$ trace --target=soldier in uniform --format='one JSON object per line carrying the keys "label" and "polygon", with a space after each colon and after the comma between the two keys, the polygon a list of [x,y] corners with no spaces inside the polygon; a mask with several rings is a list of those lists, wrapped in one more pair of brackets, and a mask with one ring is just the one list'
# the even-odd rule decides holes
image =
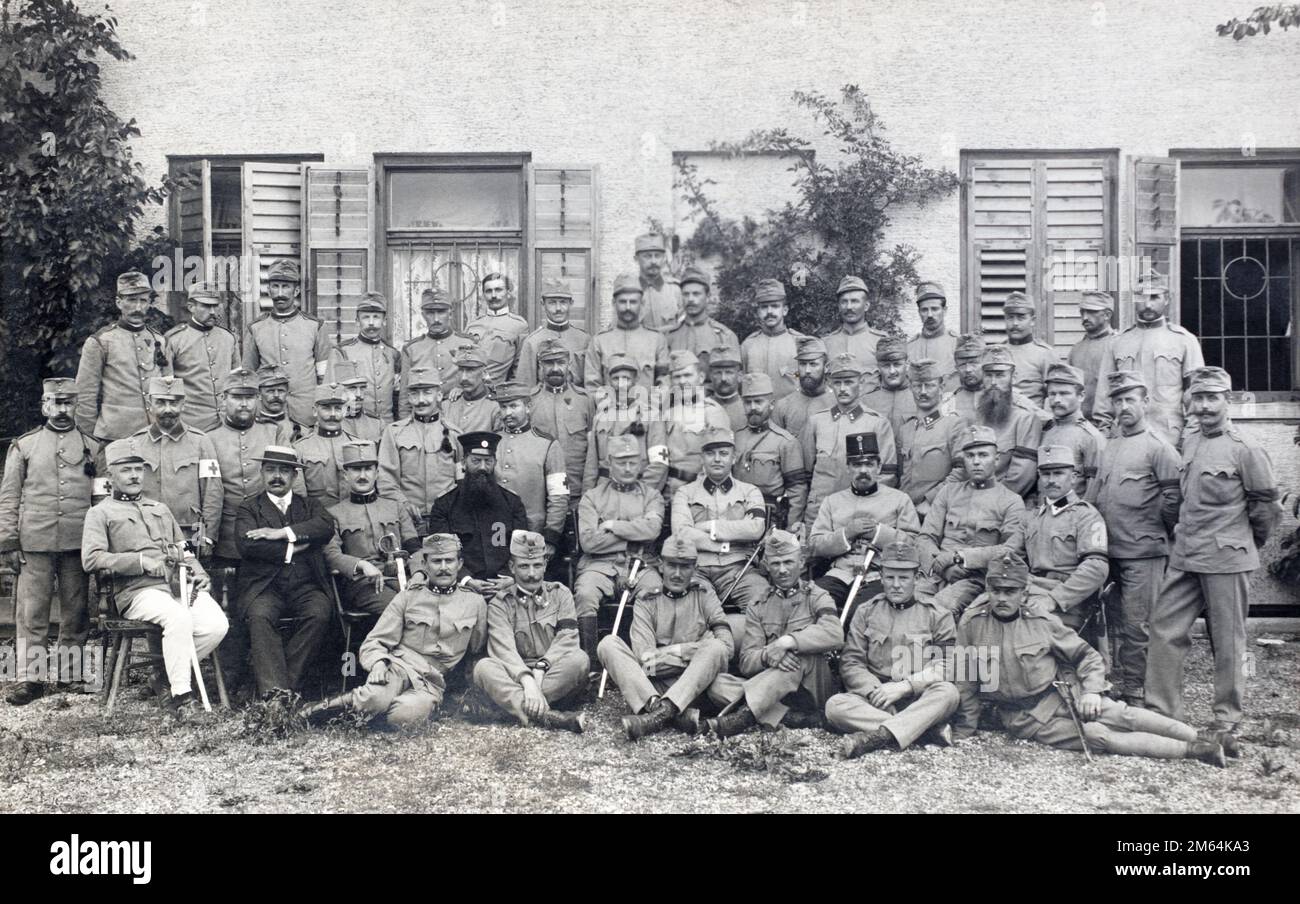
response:
{"label": "soldier in uniform", "polygon": [[185,392],[185,404],[182,410],[182,419],[189,425],[205,433],[212,431],[221,423],[222,400],[222,384],[229,370],[240,366],[235,334],[217,323],[220,298],[216,289],[203,284],[197,284],[189,289],[187,303],[190,320],[174,327],[165,334],[165,352],[172,374],[182,381]]}
{"label": "soldier in uniform", "polygon": [[420,535],[428,534],[427,520],[435,500],[454,488],[457,472],[450,432],[438,414],[439,378],[433,370],[418,367],[403,373],[407,383],[405,396],[412,412],[386,427],[379,448],[379,492],[385,497],[404,504]]}
{"label": "soldier in uniform", "polygon": [[671,393],[661,415],[664,425],[668,462],[665,496],[670,505],[677,488],[695,481],[702,471],[701,446],[706,433],[717,428],[730,429],[730,418],[717,402],[705,395],[698,361],[691,352],[679,351],[670,355],[670,377]]}
{"label": "soldier in uniform", "polygon": [[798,390],[776,399],[772,409],[772,422],[788,431],[796,437],[802,437],[810,418],[821,411],[828,411],[836,405],[835,394],[830,391],[827,374],[828,357],[825,345],[821,339],[814,337],[804,337],[798,341],[795,364],[798,372]]}
{"label": "soldier in uniform", "polygon": [[585,387],[590,393],[600,386],[610,368],[612,355],[625,355],[636,367],[636,385],[648,391],[668,372],[668,347],[663,333],[642,324],[643,290],[639,279],[624,273],[615,278],[613,292],[614,322],[607,328],[597,333],[588,345],[584,366]]}
{"label": "soldier in uniform", "polygon": [[648,391],[636,384],[637,365],[623,354],[614,354],[607,361],[607,387],[600,387],[593,395],[595,407],[582,484],[585,492],[609,476],[608,452],[610,440],[618,436],[629,436],[636,441],[642,458],[643,480],[657,491],[662,489],[667,478],[668,456],[665,425],[660,412],[650,407]]}
{"label": "soldier in uniform", "polygon": [[812,474],[807,505],[805,511],[805,520],[810,526],[815,520],[822,500],[831,494],[848,487],[851,481],[846,464],[841,457],[847,434],[868,432],[876,435],[882,461],[881,482],[888,486],[897,486],[899,474],[895,437],[888,419],[862,405],[860,397],[863,373],[862,365],[851,354],[845,353],[836,357],[830,364],[831,387],[836,399],[836,407],[813,416],[801,438],[803,457]]}
{"label": "soldier in uniform", "polygon": [[531,390],[530,419],[536,429],[555,438],[564,452],[571,510],[575,509],[584,488],[584,471],[588,454],[590,435],[594,424],[596,403],[579,385],[570,382],[570,353],[560,342],[549,340],[541,344],[536,360],[542,372],[542,381]]}
{"label": "soldier in uniform", "polygon": [[299,267],[293,260],[279,259],[271,264],[268,274],[268,290],[272,303],[272,309],[247,325],[243,343],[244,366],[255,371],[263,364],[274,364],[284,369],[289,379],[288,413],[293,420],[306,426],[314,424],[313,392],[325,374],[330,355],[331,345],[325,324],[300,309]]}
{"label": "soldier in uniform", "polygon": [[347,360],[340,360],[333,363],[330,382],[337,383],[343,387],[348,397],[345,407],[345,416],[341,424],[344,432],[375,444],[380,442],[385,425],[381,419],[365,411],[365,401],[368,383],[367,377],[359,373],[357,363]]}
{"label": "soldier in uniform", "polygon": [[[847,353],[853,354],[869,374],[875,375],[878,361],[877,344],[886,337],[885,333],[870,326],[866,316],[869,305],[869,293],[863,280],[855,276],[844,276],[837,287],[837,304],[840,317],[840,326],[824,337],[828,355],[832,359],[840,354]],[[905,357],[905,344],[902,351]]]}
{"label": "soldier in uniform", "polygon": [[711,286],[708,276],[701,270],[690,266],[680,277],[680,291],[684,313],[681,323],[667,330],[665,334],[669,351],[689,351],[695,354],[703,366],[708,367],[708,356],[713,349],[724,347],[732,349],[739,363],[739,341],[735,333],[725,325],[709,316]]}
{"label": "soldier in uniform", "polygon": [[83,345],[76,378],[77,398],[75,421],[79,430],[104,442],[124,438],[149,425],[147,383],[153,376],[170,374],[164,338],[146,325],[146,315],[150,302],[150,285],[144,273],[131,271],[118,276],[116,303],[120,313],[118,321],[97,331]]}
{"label": "soldier in uniform", "polygon": [[339,348],[344,357],[356,365],[357,372],[366,382],[362,399],[362,410],[365,415],[378,418],[385,425],[394,421],[397,404],[396,383],[401,371],[402,357],[396,348],[384,336],[387,325],[387,299],[380,292],[367,292],[357,306],[358,335],[343,341]]}
{"label": "soldier in uniform", "polygon": [[748,608],[739,655],[741,677],[721,676],[710,690],[710,698],[726,708],[718,718],[707,720],[706,728],[718,738],[739,734],[758,723],[772,727],[782,722],[792,708],[810,717],[812,724],[819,724],[832,686],[826,654],[839,650],[845,638],[832,600],[825,590],[801,579],[803,560],[798,539],[786,531],[772,530],[764,543],[764,559],[771,583],[765,595]]}
{"label": "soldier in uniform", "polygon": [[879,385],[861,396],[861,402],[863,406],[887,418],[896,439],[904,422],[916,413],[916,404],[909,383],[909,372],[906,341],[900,336],[883,336],[878,343],[876,350]]}
{"label": "soldier in uniform", "polygon": [[549,729],[560,729],[581,733],[586,725],[584,713],[560,712],[551,707],[570,698],[586,686],[591,662],[579,647],[574,597],[564,584],[543,580],[547,565],[546,541],[541,535],[530,531],[516,531],[510,538],[510,570],[515,583],[494,597],[488,607],[487,655],[475,664],[473,682],[491,701],[523,725],[536,724]]}
{"label": "soldier in uniform", "polygon": [[901,475],[900,488],[911,498],[919,517],[923,518],[942,485],[947,481],[961,479],[960,436],[970,424],[966,417],[952,412],[945,412],[942,408],[944,375],[937,362],[929,359],[909,361],[909,384],[917,410],[904,420],[897,434]]}
{"label": "soldier in uniform", "polygon": [[1194,620],[1204,612],[1213,631],[1214,673],[1213,728],[1235,735],[1243,718],[1244,664],[1250,576],[1260,565],[1258,553],[1282,518],[1276,481],[1268,453],[1259,445],[1247,442],[1227,417],[1231,377],[1220,367],[1202,367],[1193,372],[1189,388],[1191,412],[1200,430],[1188,436],[1183,447],[1181,485],[1183,504],[1165,579],[1152,612],[1145,687],[1146,707],[1180,720],[1184,715],[1183,672]]}
{"label": "soldier in uniform", "polygon": [[[54,674],[59,691],[80,691],[84,686],[83,645],[89,632],[86,573],[82,570],[81,551],[82,532],[93,494],[105,495],[104,481],[95,477],[100,443],[76,427],[73,414],[78,396],[73,379],[45,379],[41,398],[45,424],[15,439],[9,446],[0,487],[0,552],[11,569],[18,572],[16,591],[16,685],[6,697],[12,705],[24,705],[45,694],[44,675]],[[60,604],[60,621],[56,648],[48,660],[54,667],[46,670],[51,600],[57,578]]]}
{"label": "soldier in uniform", "polygon": [[271,425],[276,432],[276,445],[288,445],[302,437],[310,428],[295,421],[288,414],[289,377],[282,368],[276,365],[266,365],[257,370],[259,402],[255,418],[257,423]]}
{"label": "soldier in uniform", "polygon": [[982,366],[986,347],[982,334],[961,334],[956,341],[953,354],[954,380],[956,385],[951,394],[944,402],[944,408],[972,422],[976,419],[978,402],[984,387],[984,374]]}
{"label": "soldier in uniform", "polygon": [[1114,652],[1114,687],[1124,701],[1140,705],[1143,701],[1150,619],[1165,572],[1182,501],[1180,485],[1180,458],[1171,445],[1148,428],[1146,417],[1148,396],[1144,379],[1135,371],[1111,371],[1104,390],[1115,418],[1116,430],[1102,452],[1096,479],[1089,484],[1088,500],[1100,511],[1107,525],[1110,575],[1118,590],[1108,615]]}
{"label": "soldier in uniform", "polygon": [[567,465],[564,452],[553,436],[541,432],[532,426],[530,417],[532,391],[522,383],[509,381],[497,385],[492,395],[500,408],[502,435],[496,451],[496,478],[499,486],[516,494],[523,501],[529,524],[527,529],[545,536],[549,557],[560,547],[569,506],[569,491],[567,483]]}
{"label": "soldier in uniform", "polygon": [[488,360],[478,348],[470,348],[461,352],[456,361],[457,387],[449,395],[443,405],[443,422],[454,438],[465,433],[496,431],[500,426],[500,414],[498,405],[492,398],[486,379]]}
{"label": "soldier in uniform", "polygon": [[1025,552],[1031,575],[1029,589],[1030,596],[1038,601],[1072,630],[1083,633],[1084,624],[1092,618],[1109,571],[1107,528],[1101,514],[1075,493],[1076,456],[1068,446],[1047,445],[1039,449],[1038,461],[1040,506],[1028,515],[1025,537]]}
{"label": "soldier in uniform", "polygon": [[329,507],[328,511],[336,526],[336,532],[324,549],[326,563],[342,578],[338,583],[342,603],[348,608],[369,613],[377,617],[382,614],[397,592],[386,582],[397,577],[397,551],[385,551],[380,545],[385,536],[391,536],[399,549],[409,557],[420,550],[421,542],[405,504],[379,495],[376,485],[378,459],[373,442],[361,440],[343,446],[341,463],[348,483],[349,496]]}
{"label": "soldier in uniform", "polygon": [[1054,348],[1036,337],[1036,311],[1033,301],[1022,292],[1012,292],[1006,298],[1003,309],[1007,334],[1007,347],[1015,367],[1016,387],[1034,405],[1041,406],[1045,396],[1044,382],[1048,368],[1060,360]]}
{"label": "soldier in uniform", "polygon": [[734,641],[731,629],[711,584],[695,578],[697,551],[692,541],[672,534],[662,548],[663,586],[640,593],[631,618],[630,644],[612,634],[602,640],[598,648],[599,659],[619,689],[632,714],[622,717],[622,729],[629,740],[636,740],[674,725],[693,735],[700,730],[699,710],[692,704],[716,683],[733,655]]}
{"label": "soldier in uniform", "polygon": [[678,324],[682,316],[683,299],[678,281],[666,267],[667,251],[662,236],[655,234],[647,234],[636,237],[634,257],[639,270],[638,279],[643,295],[643,303],[641,311],[641,324],[649,329],[665,332]]}
{"label": "soldier in uniform", "polygon": [[[640,478],[642,470],[642,454],[635,436],[615,435],[608,438],[608,477],[589,488],[582,497],[578,509],[578,529],[582,556],[578,564],[574,590],[581,646],[594,664],[596,660],[599,607],[604,601],[615,598],[630,587],[642,592],[659,586],[661,582],[654,568],[657,562],[654,547],[662,528],[665,505],[659,490]],[[636,558],[642,561],[635,585],[629,584],[631,566]]]}
{"label": "soldier in uniform", "polygon": [[[1068,363],[1082,372],[1085,382],[1082,410],[1085,417],[1092,419],[1100,372],[1105,361],[1112,360],[1111,351],[1116,335],[1112,327],[1114,304],[1110,293],[1099,291],[1088,291],[1083,293],[1080,303],[1081,320],[1085,335],[1072,347],[1068,356]],[[1103,382],[1101,386],[1104,395],[1106,386]]]}
{"label": "soldier in uniform", "polygon": [[707,370],[706,378],[704,382],[708,396],[720,406],[728,417],[728,426],[734,431],[742,430],[747,424],[743,401],[740,394],[740,359],[738,350],[726,346],[710,350],[700,362],[701,367]]}
{"label": "soldier in uniform", "polygon": [[1085,388],[1085,377],[1079,369],[1071,365],[1057,363],[1048,368],[1045,384],[1047,393],[1045,405],[1052,413],[1053,421],[1042,427],[1042,440],[1055,446],[1064,446],[1073,450],[1077,464],[1075,492],[1081,497],[1085,495],[1089,482],[1096,476],[1099,459],[1106,442],[1105,436],[1086,418],[1080,409]]}
{"label": "soldier in uniform", "polygon": [[350,709],[375,718],[385,716],[388,726],[405,729],[424,726],[443,703],[448,677],[466,658],[479,655],[485,647],[487,635],[487,606],[481,595],[456,581],[463,566],[458,538],[449,534],[432,534],[424,540],[422,553],[428,568],[428,583],[409,586],[395,597],[361,645],[358,660],[368,673],[366,683],[343,695],[323,701],[302,711],[312,724],[320,724]]}
{"label": "soldier in uniform", "polygon": [[[910,543],[922,527],[910,498],[902,491],[878,484],[881,462],[876,436],[871,433],[849,434],[845,439],[845,458],[852,475],[851,487],[832,494],[824,500],[811,530],[809,544],[813,556],[833,561],[830,568],[816,583],[830,594],[838,610],[844,610],[855,575],[864,567],[866,553],[905,538]],[[880,592],[879,570],[864,576],[864,582],[854,602],[870,599]]]}
{"label": "soldier in uniform", "polygon": [[918,315],[922,325],[921,331],[907,343],[908,358],[912,361],[926,359],[938,362],[940,373],[945,389],[955,388],[955,356],[958,334],[945,324],[947,300],[943,287],[939,283],[926,281],[918,284],[915,301]]}
{"label": "soldier in uniform", "polygon": [[1024,501],[996,478],[997,442],[992,428],[974,425],[964,434],[961,444],[966,480],[944,484],[932,503],[917,539],[923,576],[917,587],[918,596],[933,597],[938,604],[958,616],[982,591],[984,575],[989,562],[1009,552],[1021,552],[1024,546],[1026,519]]}
{"label": "soldier in uniform", "polygon": [[315,428],[291,445],[303,463],[303,472],[295,484],[294,490],[320,502],[327,509],[347,496],[347,484],[341,464],[343,446],[360,439],[341,428],[349,393],[338,383],[327,383],[315,388]]}
{"label": "soldier in uniform", "polygon": [[569,321],[574,300],[573,295],[562,280],[555,279],[545,282],[541,295],[541,302],[546,320],[542,326],[524,338],[521,343],[516,374],[518,380],[529,386],[537,385],[543,382],[543,363],[539,356],[544,346],[551,342],[565,351],[567,380],[572,386],[584,387],[584,362],[591,335],[585,330]]}
{"label": "soldier in uniform", "polygon": [[1013,385],[1016,369],[1009,346],[995,345],[986,348],[982,365],[986,384],[976,402],[974,423],[994,430],[997,437],[998,455],[997,477],[1006,487],[1026,497],[1032,494],[1036,484],[1036,453],[1041,441],[1043,421],[1039,415],[1046,417],[1046,413],[1034,407]]}
{"label": "soldier in uniform", "polygon": [[829,727],[847,734],[842,749],[845,758],[856,758],[868,752],[885,749],[905,749],[917,740],[930,740],[942,747],[952,745],[952,733],[948,721],[958,708],[959,692],[951,681],[948,656],[955,641],[956,630],[951,613],[914,595],[920,559],[915,545],[905,538],[885,545],[881,562],[883,591],[858,608],[850,622],[840,663],[840,676],[846,691],[828,699],[824,712]]}
{"label": "soldier in uniform", "polygon": [[1100,655],[1081,638],[1027,596],[1028,571],[1023,561],[1011,554],[989,563],[987,589],[960,621],[957,633],[957,650],[988,651],[987,657],[998,665],[974,675],[972,664],[966,663],[967,675],[957,675],[960,703],[953,730],[963,738],[976,732],[981,700],[994,704],[1003,726],[1015,738],[1035,741],[1058,749],[1081,750],[1084,745],[1063,695],[1070,694],[1082,724],[1082,733],[1090,749],[1114,754],[1173,759],[1192,758],[1220,767],[1226,766],[1221,739],[1201,735],[1192,727],[1159,714],[1100,696],[1105,686],[1105,668]]}
{"label": "soldier in uniform", "polygon": [[[1148,388],[1151,400],[1148,412],[1148,427],[1177,448],[1181,448],[1183,428],[1185,423],[1183,393],[1192,374],[1205,364],[1198,339],[1183,327],[1168,322],[1169,289],[1160,279],[1149,279],[1140,282],[1134,293],[1136,322],[1117,336],[1101,364],[1099,380],[1106,380],[1111,370],[1127,370],[1141,373]],[[1097,398],[1094,403],[1094,416],[1106,428],[1113,418],[1107,399]]]}
{"label": "soldier in uniform", "polygon": [[514,370],[521,343],[531,328],[525,318],[509,309],[513,289],[509,277],[501,273],[488,273],[481,281],[481,289],[488,306],[488,312],[472,321],[465,327],[465,333],[474,338],[488,361],[486,376],[488,383],[493,386],[510,378]]}
{"label": "soldier in uniform", "polygon": [[[107,572],[111,577],[117,608],[123,617],[158,624],[162,629],[162,656],[171,694],[169,705],[178,711],[193,701],[190,664],[195,656],[201,660],[218,647],[228,628],[228,620],[208,591],[210,581],[198,560],[180,549],[186,538],[166,505],[143,495],[146,461],[137,449],[136,437],[109,443],[105,457],[112,479],[112,495],[92,507],[86,515],[81,542],[82,565],[86,573]],[[190,573],[188,600],[179,600],[175,570],[181,561]]]}
{"label": "soldier in uniform", "polygon": [[747,425],[735,432],[735,463],[731,472],[737,480],[758,486],[770,513],[769,522],[783,528],[791,527],[795,534],[803,534],[808,478],[800,443],[794,435],[770,421],[774,390],[770,377],[765,374],[746,374],[742,380],[741,391]]}
{"label": "soldier in uniform", "polygon": [[443,292],[435,288],[426,288],[421,295],[421,313],[426,324],[427,331],[404,344],[400,354],[401,387],[399,396],[398,417],[410,416],[411,408],[407,393],[408,374],[416,368],[432,373],[441,385],[450,387],[457,382],[456,359],[465,351],[478,345],[470,335],[452,329],[452,305]]}
{"label": "soldier in uniform", "polygon": [[183,384],[177,377],[156,377],[150,380],[148,388],[150,411],[155,423],[133,435],[136,451],[146,460],[143,494],[166,505],[188,538],[197,540],[201,529],[203,542],[196,547],[197,556],[206,560],[213,552],[220,533],[224,503],[224,491],[215,446],[206,434],[187,425],[181,417],[185,397]]}
{"label": "soldier in uniform", "polygon": [[755,288],[754,304],[759,330],[749,335],[741,345],[742,368],[745,373],[765,373],[772,379],[776,398],[780,399],[796,390],[799,386],[793,378],[798,341],[803,338],[802,334],[787,327],[786,320],[789,310],[785,287],[780,281],[773,279],[759,280]]}

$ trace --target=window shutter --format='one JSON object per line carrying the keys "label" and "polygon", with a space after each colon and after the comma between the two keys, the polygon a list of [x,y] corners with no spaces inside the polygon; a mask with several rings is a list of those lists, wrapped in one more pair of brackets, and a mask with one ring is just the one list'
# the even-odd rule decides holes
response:
{"label": "window shutter", "polygon": [[306,207],[304,296],[308,307],[320,319],[330,325],[337,343],[357,333],[356,309],[362,297],[373,285],[374,239],[372,225],[374,212],[375,188],[373,167],[329,167],[317,164],[306,164],[304,178]]}
{"label": "window shutter", "polygon": [[963,309],[964,329],[983,332],[991,343],[1004,341],[1005,333],[1002,306],[1009,292],[1020,291],[1033,294],[1037,270],[1034,237],[1034,160],[997,159],[971,162],[967,185],[967,234],[971,249],[967,285],[970,297]]}
{"label": "window shutter", "polygon": [[528,171],[529,223],[528,238],[534,258],[531,283],[528,289],[528,309],[521,312],[535,325],[545,320],[540,304],[541,289],[548,280],[560,279],[574,295],[571,320],[593,333],[600,323],[596,294],[598,276],[599,214],[598,168],[594,166],[529,165]]}
{"label": "window shutter", "polygon": [[[1130,157],[1130,179],[1134,217],[1132,236],[1133,250],[1132,259],[1136,261],[1149,260],[1149,266],[1167,280],[1170,288],[1171,320],[1179,320],[1180,282],[1178,245],[1180,239],[1177,204],[1177,194],[1180,169],[1178,160],[1169,158]],[[1127,294],[1132,286],[1122,286]],[[1140,271],[1146,264],[1134,268]]]}
{"label": "window shutter", "polygon": [[292,259],[301,264],[302,208],[301,163],[245,162],[242,167],[242,208],[241,217],[242,239],[242,260],[249,269],[248,294],[243,313],[249,321],[270,307],[270,300],[264,287],[269,268],[277,259]]}
{"label": "window shutter", "polygon": [[183,284],[191,261],[195,258],[203,260],[202,271],[195,275],[198,280],[206,280],[212,253],[211,196],[210,164],[206,159],[177,165],[173,173],[174,178],[183,182],[178,189],[173,209],[172,235],[179,238],[186,268],[176,275],[169,301],[170,314],[177,319],[183,310],[188,286]]}
{"label": "window shutter", "polygon": [[1109,161],[1095,158],[1048,158],[1040,161],[1039,217],[1047,260],[1044,267],[1046,277],[1039,319],[1043,331],[1063,359],[1084,334],[1079,311],[1082,294],[1104,285],[1100,271],[1106,251],[1110,212],[1108,202],[1110,182]]}

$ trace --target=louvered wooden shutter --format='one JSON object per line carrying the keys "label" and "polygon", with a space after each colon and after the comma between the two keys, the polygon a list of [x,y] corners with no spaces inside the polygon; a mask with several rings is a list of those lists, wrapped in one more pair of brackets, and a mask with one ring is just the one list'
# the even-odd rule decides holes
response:
{"label": "louvered wooden shutter", "polygon": [[542,288],[548,280],[560,279],[575,296],[570,320],[594,332],[600,322],[595,296],[598,275],[599,215],[598,171],[596,166],[579,166],[531,165],[528,172],[529,210],[529,242],[534,256],[528,310],[523,312],[533,324],[543,323],[545,316],[539,304]]}
{"label": "louvered wooden shutter", "polygon": [[211,197],[210,166],[206,159],[178,165],[172,175],[181,181],[172,209],[172,235],[179,238],[185,263],[186,271],[174,275],[173,289],[168,300],[169,311],[174,318],[179,318],[184,308],[187,287],[182,282],[187,275],[190,259],[199,258],[204,262],[197,279],[206,280],[212,253]]}
{"label": "louvered wooden shutter", "polygon": [[[1170,318],[1177,322],[1179,316],[1180,282],[1178,243],[1180,239],[1177,204],[1177,192],[1180,169],[1178,160],[1169,158],[1130,157],[1130,176],[1132,204],[1134,215],[1132,235],[1133,259],[1142,263],[1134,269],[1141,269],[1149,259],[1150,267],[1166,279],[1170,288]],[[1124,286],[1126,293],[1131,287]]]}
{"label": "louvered wooden shutter", "polygon": [[248,296],[243,307],[245,316],[249,321],[271,306],[265,285],[270,266],[277,260],[290,258],[301,265],[302,235],[302,165],[297,163],[247,162],[242,165],[242,260],[248,267],[256,259],[257,267],[249,271]]}
{"label": "louvered wooden shutter", "polygon": [[1007,294],[1016,290],[1034,294],[1037,256],[1034,241],[1034,160],[999,159],[972,162],[967,185],[967,234],[970,244],[968,286],[969,299],[963,310],[964,329],[982,331],[991,342],[1003,341],[1005,335],[1002,306]]}
{"label": "louvered wooden shutter", "polygon": [[306,207],[306,268],[308,286],[305,292],[313,313],[328,325],[338,341],[357,333],[356,309],[362,297],[373,285],[374,236],[372,228],[375,193],[373,167],[328,167],[317,164],[307,164],[304,176]]}
{"label": "louvered wooden shutter", "polygon": [[1038,210],[1043,246],[1046,255],[1042,305],[1039,312],[1040,331],[1064,359],[1083,335],[1079,306],[1083,292],[1095,290],[1102,286],[1100,269],[1104,264],[1109,223],[1110,161],[1103,158],[1048,158],[1038,162]]}

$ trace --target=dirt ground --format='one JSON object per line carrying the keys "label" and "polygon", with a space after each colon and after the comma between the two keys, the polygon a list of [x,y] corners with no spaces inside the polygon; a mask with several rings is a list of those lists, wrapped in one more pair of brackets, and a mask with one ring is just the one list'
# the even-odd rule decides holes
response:
{"label": "dirt ground", "polygon": [[[583,736],[444,718],[407,735],[339,724],[265,740],[250,714],[217,713],[178,725],[134,687],[110,718],[95,697],[47,697],[22,709],[0,703],[0,812],[823,812],[1297,812],[1300,803],[1300,637],[1280,634],[1282,645],[1253,645],[1255,674],[1248,693],[1244,756],[1222,770],[1194,762],[1099,756],[1091,766],[1077,753],[1059,752],[988,731],[949,750],[926,747],[844,761],[835,758],[839,738],[822,730],[761,732],[718,743],[667,732],[633,745],[622,738],[617,719],[625,710],[615,688],[600,704],[588,707],[588,730]],[[1201,639],[1193,651],[1188,674],[1189,703],[1195,724],[1209,722],[1210,665],[1207,644]]]}

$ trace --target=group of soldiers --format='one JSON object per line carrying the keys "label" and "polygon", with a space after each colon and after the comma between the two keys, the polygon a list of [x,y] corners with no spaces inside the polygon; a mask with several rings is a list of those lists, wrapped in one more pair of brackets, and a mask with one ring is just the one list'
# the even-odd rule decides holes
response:
{"label": "group of soldiers", "polygon": [[[300,304],[299,271],[287,260],[269,269],[270,310],[237,337],[216,323],[219,295],[203,284],[188,291],[188,321],[159,336],[145,325],[149,280],[134,271],[118,278],[119,320],[87,339],[76,378],[45,381],[42,426],[12,443],[0,488],[0,549],[18,566],[19,705],[46,692],[41,667],[69,691],[76,684],[47,653],[51,592],[60,592],[59,651],[87,639],[87,573],[107,582],[123,616],[159,623],[172,705],[191,705],[191,660],[217,649],[234,682],[261,696],[300,689],[340,604],[373,624],[358,651],[366,683],[307,708],[314,722],[351,708],[399,725],[419,724],[441,707],[448,678],[472,680],[463,709],[507,713],[521,723],[582,731],[581,703],[598,668],[612,677],[629,709],[623,729],[633,739],[670,727],[729,736],[757,724],[825,725],[846,734],[845,754],[951,740],[992,717],[1013,734],[1055,746],[1215,762],[1238,752],[1249,578],[1281,513],[1268,454],[1245,441],[1228,418],[1229,374],[1204,363],[1195,337],[1167,320],[1168,288],[1156,277],[1134,288],[1135,325],[1117,334],[1111,294],[1086,292],[1079,312],[1086,335],[1064,362],[1037,334],[1034,299],[1012,292],[1004,302],[1005,344],[950,329],[944,288],[925,281],[914,297],[922,330],[908,340],[869,326],[870,287],[852,274],[838,284],[839,328],[820,338],[791,330],[785,286],[763,279],[752,292],[758,330],[743,341],[711,315],[710,278],[694,267],[672,277],[661,237],[637,238],[638,272],[614,279],[611,326],[592,336],[568,319],[574,298],[561,283],[544,285],[539,329],[510,310],[511,280],[492,273],[480,285],[489,312],[457,331],[455,306],[435,288],[420,297],[426,332],[397,349],[387,342],[387,299],[369,292],[357,307],[358,335],[340,344]],[[1193,621],[1207,613],[1215,662],[1213,724],[1201,731],[1186,725],[1182,681]],[[188,575],[189,600],[178,599],[177,572]]]}

